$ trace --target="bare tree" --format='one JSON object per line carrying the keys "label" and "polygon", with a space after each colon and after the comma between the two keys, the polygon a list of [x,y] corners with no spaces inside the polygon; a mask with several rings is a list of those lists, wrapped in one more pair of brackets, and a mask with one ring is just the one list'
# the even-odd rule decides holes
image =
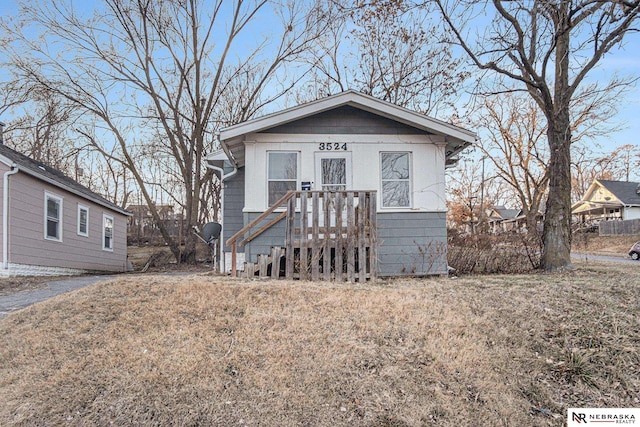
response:
{"label": "bare tree", "polygon": [[483,139],[481,149],[491,162],[496,175],[506,183],[515,195],[525,216],[528,230],[535,230],[536,218],[547,190],[549,178],[547,171],[548,151],[543,143],[546,131],[546,122],[536,103],[512,92],[497,96],[484,98],[480,107],[481,113],[477,124],[488,135]]}
{"label": "bare tree", "polygon": [[[455,36],[458,43],[477,67],[495,73],[522,85],[546,116],[549,151],[549,190],[546,206],[543,240],[542,268],[549,270],[563,269],[571,266],[570,250],[571,244],[571,103],[588,74],[608,52],[620,45],[626,33],[637,29],[640,1],[573,0],[569,1],[518,0],[514,1],[493,0],[484,2],[458,1],[435,0],[445,21]],[[463,32],[462,25],[479,7],[492,18],[486,32],[471,36]]]}
{"label": "bare tree", "polygon": [[44,163],[69,175],[73,176],[76,160],[73,154],[75,145],[68,130],[74,118],[74,108],[64,99],[45,92],[37,93],[31,92],[30,108],[17,118],[9,122],[5,137],[7,144],[37,161]]}
{"label": "bare tree", "polygon": [[[496,174],[510,186],[526,216],[528,229],[532,230],[536,222],[536,217],[542,205],[548,189],[549,176],[547,168],[549,160],[549,151],[546,143],[547,127],[546,118],[535,102],[524,93],[514,90],[497,94],[481,95],[474,123],[485,136],[482,141],[481,149],[491,161]],[[615,131],[615,124],[610,121],[617,111],[615,101],[620,99],[620,92],[624,85],[618,84],[610,84],[607,91],[599,91],[590,84],[572,100],[571,114],[572,151],[586,152],[583,148],[598,137],[611,134]]]}
{"label": "bare tree", "polygon": [[634,178],[632,171],[636,170],[637,164],[634,167],[634,155],[636,159],[640,158],[640,148],[630,144],[625,144],[608,153],[600,154],[594,152],[591,148],[586,146],[576,147],[573,152],[572,167],[573,171],[572,198],[574,202],[581,199],[595,179],[618,180],[629,181]]}
{"label": "bare tree", "polygon": [[617,148],[610,154],[615,160],[615,170],[619,173],[620,179],[628,182],[632,179],[640,177],[640,173],[638,171],[638,166],[640,166],[640,146],[630,144],[626,144]]}
{"label": "bare tree", "polygon": [[[184,211],[188,229],[201,219],[203,183],[211,177],[203,165],[205,153],[214,148],[213,134],[219,126],[248,118],[264,105],[288,91],[299,76],[289,76],[283,66],[296,60],[324,29],[325,15],[313,5],[290,2],[283,6],[263,0],[212,1],[198,0],[173,1],[151,0],[105,0],[97,6],[92,16],[85,16],[68,1],[23,2],[20,13],[31,29],[40,28],[43,38],[34,38],[31,33],[22,32],[22,25],[12,29],[15,39],[3,47],[11,53],[15,71],[32,84],[63,97],[85,113],[84,125],[78,124],[77,129],[108,161],[122,164],[136,183],[172,253],[178,261],[191,262],[195,260],[195,237],[187,232],[184,247],[164,229],[151,194],[144,168],[149,157],[164,159],[173,176],[178,178],[182,189],[175,199]],[[252,50],[232,48],[248,40],[240,35],[250,32],[252,23],[266,13],[270,20],[270,33]],[[252,75],[251,83],[235,101],[239,110],[230,115],[222,109],[230,102],[222,102],[246,75]],[[110,150],[115,143],[117,150]]]}
{"label": "bare tree", "polygon": [[517,206],[519,202],[513,198],[513,193],[510,189],[505,187],[505,183],[489,166],[489,162],[485,165],[484,160],[475,158],[468,158],[459,162],[455,170],[448,171],[447,186],[447,204],[448,210],[447,219],[450,226],[455,227],[469,227],[469,231],[479,224],[483,232],[482,227],[486,226],[486,214],[489,208],[502,205]]}
{"label": "bare tree", "polygon": [[336,0],[332,2],[336,10],[329,31],[331,38],[325,38],[326,44],[320,46],[313,60],[315,78],[307,88],[307,96],[315,98],[352,88],[386,101],[427,114],[436,114],[452,106],[461,83],[470,75],[462,67],[462,60],[453,57],[450,45],[447,41],[447,32],[432,19],[437,15],[416,10],[409,0],[354,1],[346,0],[340,1]]}
{"label": "bare tree", "polygon": [[[25,102],[28,98],[28,90],[25,90],[24,82],[10,76],[6,76],[6,80],[0,81],[0,118],[2,118],[8,111]],[[3,37],[0,37],[0,44],[5,41]]]}

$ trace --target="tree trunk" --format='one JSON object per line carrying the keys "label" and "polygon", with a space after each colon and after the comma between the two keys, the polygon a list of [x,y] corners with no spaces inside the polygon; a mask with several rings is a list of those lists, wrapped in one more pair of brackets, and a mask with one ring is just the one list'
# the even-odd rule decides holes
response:
{"label": "tree trunk", "polygon": [[[549,166],[550,177],[548,198],[546,207],[543,234],[544,248],[542,256],[542,269],[549,271],[555,271],[571,267],[570,251],[571,229],[571,197],[570,164],[570,135],[565,131],[557,130],[550,126],[548,133],[549,143],[551,150]],[[566,124],[568,129],[568,112]]]}
{"label": "tree trunk", "polygon": [[553,107],[546,109],[548,128],[547,132],[550,154],[548,170],[549,178],[549,190],[544,223],[543,239],[544,245],[541,266],[544,270],[553,271],[572,268],[570,255],[571,241],[571,161],[570,157],[571,137],[569,108],[571,97],[569,86],[569,58],[570,38],[568,10],[569,6],[568,2],[560,2],[556,24],[555,77],[555,85],[553,95]]}

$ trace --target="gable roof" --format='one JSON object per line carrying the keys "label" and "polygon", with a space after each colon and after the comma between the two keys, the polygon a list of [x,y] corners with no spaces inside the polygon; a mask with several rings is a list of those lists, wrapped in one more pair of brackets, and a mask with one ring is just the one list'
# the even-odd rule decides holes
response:
{"label": "gable roof", "polygon": [[38,179],[86,199],[114,211],[130,216],[131,214],[117,205],[111,202],[102,196],[90,190],[76,181],[65,175],[61,172],[14,150],[0,143],[0,161]]}
{"label": "gable roof", "polygon": [[[596,179],[589,187],[581,200],[573,204],[572,209],[573,214],[594,212],[603,208],[640,207],[640,194],[637,193],[640,191],[640,183],[636,182],[617,181],[609,180],[600,180]],[[606,196],[602,199],[602,193],[597,189],[604,189]]]}
{"label": "gable roof", "polygon": [[303,104],[247,121],[222,129],[219,135],[222,146],[229,159],[241,167],[242,159],[236,158],[243,146],[242,136],[251,133],[262,132],[275,127],[327,111],[344,106],[351,106],[404,124],[431,134],[444,136],[447,144],[446,153],[447,160],[452,159],[459,153],[473,143],[477,138],[475,133],[457,126],[436,119],[359,92],[354,90],[348,90],[338,94]]}
{"label": "gable roof", "polygon": [[598,182],[606,189],[610,192],[625,206],[640,206],[640,183],[636,182],[617,181],[609,180],[595,180]]}
{"label": "gable roof", "polygon": [[508,209],[503,206],[499,206],[494,208],[493,211],[498,215],[501,220],[513,219],[519,216],[522,210],[518,209]]}

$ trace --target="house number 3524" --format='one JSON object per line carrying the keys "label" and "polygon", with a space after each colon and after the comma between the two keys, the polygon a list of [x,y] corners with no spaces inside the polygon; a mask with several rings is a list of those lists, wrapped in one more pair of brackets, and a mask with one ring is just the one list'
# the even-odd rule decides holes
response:
{"label": "house number 3524", "polygon": [[324,151],[332,151],[347,150],[347,143],[319,143],[319,150]]}

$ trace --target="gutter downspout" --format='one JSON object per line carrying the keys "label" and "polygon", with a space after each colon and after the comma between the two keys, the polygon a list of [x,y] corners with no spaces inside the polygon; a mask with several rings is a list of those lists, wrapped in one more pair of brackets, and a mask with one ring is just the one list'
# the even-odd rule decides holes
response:
{"label": "gutter downspout", "polygon": [[9,222],[9,176],[15,174],[20,171],[15,163],[11,165],[10,164],[11,170],[4,173],[3,200],[3,262],[2,267],[4,270],[8,270],[8,262],[9,238],[8,234]]}
{"label": "gutter downspout", "polygon": [[[232,160],[233,171],[225,175],[223,168],[212,165],[207,161],[205,165],[207,168],[219,173],[221,185],[220,194],[220,223],[222,227],[219,238],[219,272],[225,272],[224,236],[224,181],[227,179],[232,177],[237,174],[238,170],[237,165]],[[215,137],[215,141],[221,145],[219,137],[220,137],[220,132],[216,132]],[[224,150],[228,157],[230,155]]]}

